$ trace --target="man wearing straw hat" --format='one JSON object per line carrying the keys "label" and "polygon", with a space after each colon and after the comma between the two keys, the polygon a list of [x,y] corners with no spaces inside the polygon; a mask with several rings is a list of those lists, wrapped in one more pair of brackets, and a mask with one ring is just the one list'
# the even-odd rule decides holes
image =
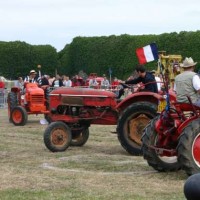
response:
{"label": "man wearing straw hat", "polygon": [[192,103],[193,103],[198,106],[200,106],[200,79],[197,73],[194,72],[194,69],[197,63],[196,61],[195,63],[191,57],[189,59],[187,56],[181,65],[184,71],[180,74],[175,77],[175,83],[174,90],[176,91],[177,97],[177,101],[180,102],[188,102],[187,94],[188,95],[189,95],[191,99]]}
{"label": "man wearing straw hat", "polygon": [[31,70],[29,74],[29,76],[25,77],[24,82],[36,83],[34,82],[36,82],[36,78],[37,72],[35,70]]}

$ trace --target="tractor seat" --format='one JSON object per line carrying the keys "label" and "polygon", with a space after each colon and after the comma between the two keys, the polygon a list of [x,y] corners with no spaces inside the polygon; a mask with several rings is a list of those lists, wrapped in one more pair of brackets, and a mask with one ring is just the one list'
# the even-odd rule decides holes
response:
{"label": "tractor seat", "polygon": [[194,104],[187,103],[183,102],[175,102],[174,105],[177,109],[178,108],[183,111],[193,111],[195,109],[196,110],[200,110],[200,106],[198,106]]}

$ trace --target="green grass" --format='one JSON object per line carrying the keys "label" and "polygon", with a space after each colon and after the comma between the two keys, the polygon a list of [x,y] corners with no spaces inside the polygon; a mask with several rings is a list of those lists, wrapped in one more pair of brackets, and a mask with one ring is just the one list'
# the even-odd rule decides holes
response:
{"label": "green grass", "polygon": [[8,122],[7,113],[6,109],[0,109],[0,181],[0,200],[64,200],[72,199],[77,200],[141,200],[184,200],[183,186],[187,177],[184,171],[168,173],[159,173],[150,167],[142,157],[131,156],[121,147],[116,134],[111,134],[110,131],[115,129],[115,126],[90,126],[90,137],[87,143],[82,147],[69,147],[66,152],[54,153],[50,152],[45,146],[43,142],[43,135],[46,125],[40,125],[39,120],[44,116],[29,116],[29,122],[23,127],[17,127]]}

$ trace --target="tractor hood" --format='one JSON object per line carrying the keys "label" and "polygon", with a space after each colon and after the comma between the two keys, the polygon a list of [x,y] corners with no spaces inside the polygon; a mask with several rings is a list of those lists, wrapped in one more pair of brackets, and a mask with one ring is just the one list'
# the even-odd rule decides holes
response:
{"label": "tractor hood", "polygon": [[70,88],[60,87],[61,88],[57,88],[50,93],[50,96],[58,95],[67,96],[73,96],[76,97],[74,96],[82,97],[80,96],[85,97],[105,97],[116,98],[116,96],[113,92],[102,90],[87,88],[72,88],[74,87]]}
{"label": "tractor hood", "polygon": [[115,107],[117,103],[116,99],[116,95],[113,92],[95,89],[85,88],[67,88],[61,87],[54,90],[50,93],[50,105],[52,108],[56,108],[60,105],[81,106],[85,106],[110,107]]}

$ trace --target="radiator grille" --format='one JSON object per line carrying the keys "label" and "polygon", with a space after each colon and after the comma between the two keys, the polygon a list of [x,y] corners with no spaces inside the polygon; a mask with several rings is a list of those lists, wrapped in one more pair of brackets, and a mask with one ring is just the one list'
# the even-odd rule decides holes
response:
{"label": "radiator grille", "polygon": [[30,100],[32,104],[39,104],[43,103],[44,97],[43,95],[32,95]]}

